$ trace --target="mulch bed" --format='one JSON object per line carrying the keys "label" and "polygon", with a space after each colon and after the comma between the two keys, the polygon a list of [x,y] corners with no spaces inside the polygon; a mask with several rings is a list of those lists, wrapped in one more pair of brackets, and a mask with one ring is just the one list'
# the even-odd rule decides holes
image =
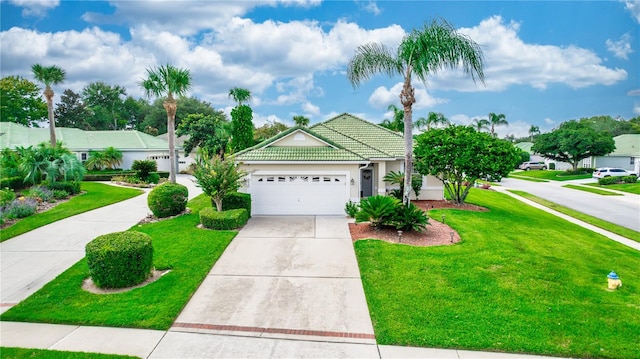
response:
{"label": "mulch bed", "polygon": [[[367,223],[359,223],[361,224],[350,223],[349,228],[353,242],[362,239],[379,239],[388,242],[416,246],[425,246],[448,245],[454,244],[460,242],[460,237],[458,233],[445,223],[429,218],[429,224],[424,232],[404,232],[399,235],[398,231],[394,228],[383,228],[379,230],[374,229]],[[412,201],[415,205],[426,210],[433,209],[456,209],[476,211],[489,211],[485,208],[471,204],[457,205],[450,201],[441,200],[437,201]]]}

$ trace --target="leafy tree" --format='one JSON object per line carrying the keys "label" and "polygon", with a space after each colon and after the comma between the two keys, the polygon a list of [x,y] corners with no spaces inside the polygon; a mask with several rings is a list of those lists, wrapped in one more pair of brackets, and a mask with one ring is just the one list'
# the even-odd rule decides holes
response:
{"label": "leafy tree", "polygon": [[196,164],[194,174],[198,184],[206,195],[212,198],[218,211],[222,211],[222,205],[224,197],[228,194],[237,191],[240,186],[242,179],[248,174],[241,170],[233,158],[228,157],[224,159],[217,155],[212,157],[205,151],[200,151],[196,159]]}
{"label": "leafy tree", "polygon": [[488,116],[488,120],[490,124],[490,134],[494,137],[498,135],[495,132],[495,127],[497,126],[508,125],[508,121],[506,120],[506,116],[503,114],[498,114],[491,112]]}
{"label": "leafy tree", "polygon": [[55,121],[53,103],[54,92],[51,88],[51,85],[56,85],[61,83],[64,81],[66,73],[62,68],[54,65],[47,67],[45,67],[39,64],[34,64],[31,68],[34,76],[37,81],[45,85],[44,93],[47,103],[50,134],[50,142],[52,147],[56,147]]}
{"label": "leafy tree", "polygon": [[257,143],[261,142],[278,134],[279,133],[284,131],[288,129],[286,125],[282,123],[277,121],[268,122],[262,126],[255,129],[254,132],[254,142]]}
{"label": "leafy tree", "polygon": [[530,136],[530,141],[533,142],[534,135],[540,134],[540,130],[538,126],[532,125],[531,126],[528,132]]}
{"label": "leafy tree", "polygon": [[455,203],[463,204],[470,189],[479,178],[502,177],[508,174],[520,161],[520,157],[514,146],[509,142],[494,137],[487,133],[479,132],[469,126],[451,126],[443,129],[436,129],[423,133],[417,137],[415,151],[417,171],[424,175],[432,175],[438,178],[443,184],[445,189]]}
{"label": "leafy tree", "polygon": [[253,145],[253,134],[252,109],[247,105],[243,104],[251,99],[250,91],[246,89],[235,87],[230,90],[229,97],[232,97],[237,104],[237,106],[232,109],[231,114],[232,119],[231,124],[231,148],[236,152],[240,151]]}
{"label": "leafy tree", "polygon": [[393,131],[398,132],[404,132],[404,111],[396,106],[392,104],[388,106],[387,110],[393,112],[393,120],[386,119],[382,121],[379,125]]}
{"label": "leafy tree", "polygon": [[299,126],[304,126],[304,127],[308,126],[310,121],[307,117],[299,115],[295,115],[297,116],[293,116],[293,120],[296,125]]}
{"label": "leafy tree", "polygon": [[179,96],[183,95],[190,89],[192,78],[189,70],[178,68],[168,64],[154,68],[148,68],[147,73],[148,77],[140,82],[140,85],[144,90],[147,97],[164,97],[163,104],[167,114],[167,126],[169,149],[170,173],[169,182],[176,183],[176,171],[175,134],[175,119],[177,108],[177,103],[173,95]]}
{"label": "leafy tree", "polygon": [[86,107],[82,101],[81,96],[70,89],[66,89],[60,97],[60,101],[57,105],[54,113],[57,120],[58,125],[62,127],[79,128],[85,130],[93,130],[96,128],[93,128],[88,120],[92,115],[91,111]]}
{"label": "leafy tree", "polygon": [[126,120],[121,112],[124,100],[120,96],[126,96],[126,90],[122,87],[117,85],[112,86],[100,81],[90,83],[83,88],[82,93],[83,102],[92,113],[91,120],[91,127],[97,130],[116,130],[126,127]]}
{"label": "leafy tree", "polygon": [[[400,95],[400,100],[404,110],[405,171],[413,174],[412,105],[416,102],[412,80],[413,74],[425,84],[428,76],[442,69],[462,67],[465,73],[471,75],[473,80],[478,79],[484,83],[483,58],[481,47],[466,36],[457,32],[453,26],[444,20],[435,20],[424,25],[422,29],[413,31],[402,40],[394,55],[383,43],[370,43],[359,46],[354,57],[349,62],[347,72],[348,79],[353,86],[357,86],[374,75],[380,73],[392,76],[400,75],[405,79]],[[408,204],[410,200],[411,176],[405,176],[403,203]]]}
{"label": "leafy tree", "polygon": [[0,79],[0,97],[2,100],[0,103],[0,121],[5,122],[12,122],[30,126],[37,125],[37,122],[43,119],[47,116],[47,109],[46,104],[42,99],[40,95],[40,88],[34,83],[19,76],[9,76]]}
{"label": "leafy tree", "polygon": [[[189,114],[199,114],[215,116],[215,110],[210,103],[198,99],[194,97],[181,96],[177,98],[177,109],[175,119],[176,128]],[[140,126],[141,129],[148,127],[154,128],[158,130],[158,134],[162,134],[167,133],[166,111],[163,106],[163,99],[158,99],[147,109],[145,111],[144,120]]]}
{"label": "leafy tree", "polygon": [[595,116],[588,118],[582,118],[578,121],[587,125],[593,129],[598,132],[605,132],[609,134],[613,137],[623,134],[629,134],[640,133],[640,128],[635,128],[631,120],[626,122],[624,119],[620,118],[615,119],[610,116]]}
{"label": "leafy tree", "polygon": [[223,156],[226,151],[229,140],[229,135],[228,122],[225,114],[221,111],[217,111],[215,116],[199,114],[189,114],[179,125],[176,132],[176,136],[188,136],[188,138],[184,143],[184,148],[185,152],[189,153],[194,149],[198,147],[208,152]]}
{"label": "leafy tree", "polygon": [[414,123],[414,128],[421,130],[425,127],[428,132],[432,126],[443,125],[449,125],[450,123],[448,119],[441,113],[429,112],[427,118],[421,117]]}
{"label": "leafy tree", "polygon": [[472,124],[476,131],[481,132],[484,130],[488,130],[489,128],[490,123],[488,120],[480,118],[477,118],[472,121]]}
{"label": "leafy tree", "polygon": [[558,128],[551,132],[539,135],[531,149],[533,152],[538,153],[547,158],[572,164],[574,171],[577,171],[578,164],[582,159],[594,156],[603,156],[615,151],[615,143],[611,135],[606,132],[598,132],[583,122],[572,120],[562,123]]}
{"label": "leafy tree", "polygon": [[[132,129],[140,131],[144,130],[143,123],[145,118],[151,110],[151,107],[146,99],[135,99],[129,95],[124,101],[122,105],[121,112],[123,118],[126,122],[125,128]],[[166,123],[166,119],[164,122]]]}

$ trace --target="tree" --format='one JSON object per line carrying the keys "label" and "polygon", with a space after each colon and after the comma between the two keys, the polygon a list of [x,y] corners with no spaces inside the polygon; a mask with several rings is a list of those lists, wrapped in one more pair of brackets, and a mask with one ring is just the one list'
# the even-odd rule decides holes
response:
{"label": "tree", "polygon": [[[483,58],[481,47],[466,36],[457,32],[452,25],[444,20],[434,20],[424,25],[422,29],[413,31],[403,38],[395,54],[390,51],[386,46],[380,43],[370,43],[359,46],[354,57],[349,62],[347,72],[348,80],[354,87],[376,74],[381,73],[391,76],[401,75],[405,80],[400,95],[400,99],[404,112],[405,168],[405,172],[413,174],[412,106],[416,101],[412,84],[413,74],[425,84],[428,76],[442,69],[462,67],[465,73],[470,75],[474,81],[478,79],[484,83]],[[408,204],[410,200],[411,180],[412,176],[405,176],[403,203]]]}
{"label": "tree", "polygon": [[388,106],[387,110],[393,112],[393,116],[392,120],[384,119],[379,125],[395,132],[404,132],[404,111],[396,106],[392,104]]}
{"label": "tree", "polygon": [[126,90],[122,87],[117,85],[112,86],[100,81],[90,83],[83,88],[82,92],[83,102],[92,113],[91,120],[91,127],[97,130],[115,130],[126,127],[126,119],[121,112],[124,102],[121,96],[126,96]]}
{"label": "tree", "polygon": [[277,121],[268,122],[262,126],[255,129],[254,134],[254,142],[259,143],[278,134],[279,133],[284,131],[288,129],[286,125],[282,123]]}
{"label": "tree", "polygon": [[541,154],[543,157],[572,164],[573,170],[577,171],[578,164],[580,160],[593,156],[603,156],[615,151],[615,143],[611,135],[605,132],[598,132],[584,123],[573,120],[562,123],[558,128],[551,132],[539,135],[531,149],[533,152]]}
{"label": "tree", "polygon": [[151,107],[146,99],[135,99],[129,95],[123,103],[121,111],[123,118],[126,122],[125,129],[132,129],[140,131],[144,130],[143,122],[146,116],[150,111]]}
{"label": "tree", "polygon": [[509,142],[494,137],[487,133],[479,132],[469,126],[452,126],[442,129],[436,129],[423,133],[416,138],[416,146],[415,151],[417,171],[423,175],[433,175],[441,181],[450,197],[457,204],[463,204],[471,187],[480,178],[505,177],[520,161],[520,155],[514,146]]}
{"label": "tree", "polygon": [[528,132],[530,136],[530,141],[533,142],[533,139],[534,135],[540,134],[540,130],[538,126],[532,125],[531,126]]}
{"label": "tree", "polygon": [[223,157],[226,151],[229,140],[229,124],[225,114],[221,111],[217,111],[215,116],[199,114],[191,114],[179,124],[176,133],[177,136],[188,136],[188,138],[184,143],[184,149],[186,153],[190,153],[194,149],[199,147],[208,153],[217,154]]}
{"label": "tree", "polygon": [[240,151],[253,145],[253,133],[252,110],[248,105],[243,104],[251,99],[250,91],[246,89],[236,87],[229,90],[229,97],[232,97],[237,104],[231,111],[231,115],[232,119],[231,124],[231,148],[236,152]]}
{"label": "tree", "polygon": [[477,118],[473,120],[472,123],[473,126],[476,131],[481,132],[484,130],[488,130],[489,128],[490,123],[488,120],[480,118]]}
{"label": "tree", "polygon": [[66,127],[77,128],[85,130],[95,130],[87,120],[92,116],[91,110],[87,109],[78,93],[76,93],[70,89],[66,89],[60,97],[60,101],[57,105],[54,113],[56,118],[57,124],[62,127]]}
{"label": "tree", "polygon": [[31,68],[34,76],[37,81],[45,85],[44,95],[46,99],[47,103],[50,137],[50,142],[52,147],[56,147],[55,121],[53,103],[54,92],[51,88],[52,85],[57,85],[64,81],[66,73],[62,68],[54,65],[47,67],[45,67],[39,64],[34,64]]}
{"label": "tree", "polygon": [[297,116],[293,116],[293,120],[296,125],[297,126],[301,126],[305,127],[309,125],[310,120],[307,117],[299,115],[295,115]]}
{"label": "tree", "polygon": [[[210,103],[193,97],[180,96],[176,99],[177,103],[177,109],[175,117],[175,123],[176,127],[190,114],[215,115],[215,110]],[[143,122],[139,127],[142,129],[149,127],[157,129],[158,134],[162,134],[167,133],[166,111],[163,106],[163,99],[158,99],[148,108],[143,108],[144,118]]]}
{"label": "tree", "polygon": [[22,124],[26,126],[31,126],[35,125],[47,116],[47,109],[46,104],[42,99],[40,95],[40,88],[34,83],[19,76],[10,76],[0,79],[0,98],[2,99],[0,103],[0,122],[12,122]]}
{"label": "tree", "polygon": [[212,157],[205,151],[199,151],[196,161],[196,166],[194,171],[194,175],[198,184],[206,195],[212,198],[218,211],[222,211],[222,205],[224,197],[229,193],[237,191],[240,186],[240,181],[248,174],[240,169],[238,165],[233,158],[228,157],[224,159],[217,155]]}
{"label": "tree", "polygon": [[441,113],[429,112],[427,118],[421,117],[415,122],[414,127],[420,130],[426,127],[426,130],[429,131],[432,126],[443,125],[449,125],[450,123],[448,119]]}
{"label": "tree", "polygon": [[506,116],[503,114],[496,114],[492,112],[488,114],[488,116],[490,127],[490,134],[494,137],[498,135],[495,132],[495,127],[498,126],[504,125],[508,125],[508,121],[506,120]]}
{"label": "tree", "polygon": [[169,179],[171,183],[176,183],[176,164],[175,141],[175,117],[177,109],[177,103],[173,95],[179,96],[183,95],[190,89],[192,78],[189,70],[178,68],[168,64],[154,68],[148,68],[147,73],[148,77],[139,83],[148,98],[152,96],[160,98],[166,95],[163,101],[163,105],[167,114],[167,126],[169,149],[170,175]]}
{"label": "tree", "polygon": [[631,134],[640,133],[640,129],[635,128],[631,120],[627,121],[621,118],[617,118],[615,119],[610,116],[595,116],[588,118],[581,118],[578,122],[584,123],[598,132],[607,132],[613,137],[623,134]]}

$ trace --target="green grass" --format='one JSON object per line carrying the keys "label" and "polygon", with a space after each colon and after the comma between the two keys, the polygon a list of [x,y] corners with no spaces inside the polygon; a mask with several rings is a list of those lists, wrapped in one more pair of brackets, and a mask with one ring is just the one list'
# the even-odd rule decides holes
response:
{"label": "green grass", "polygon": [[521,176],[512,173],[507,177],[517,179],[524,180],[532,182],[550,182],[547,180],[529,177]]}
{"label": "green grass", "polygon": [[167,330],[237,232],[233,231],[215,231],[196,228],[199,223],[199,209],[212,205],[206,196],[201,195],[188,203],[193,213],[168,220],[133,227],[132,230],[137,230],[148,234],[152,237],[154,249],[154,264],[157,270],[171,269],[171,271],[155,282],[141,288],[118,294],[101,295],[89,293],[81,289],[82,281],[89,276],[86,259],[80,261],[37,292],[0,316],[0,320],[121,327],[147,328]]}
{"label": "green grass", "polygon": [[87,192],[74,197],[68,201],[60,204],[50,210],[27,217],[8,227],[0,230],[0,242],[14,237],[59,220],[115,203],[140,195],[145,192],[139,189],[119,187],[95,182],[82,182],[82,190]]}
{"label": "green grass", "polygon": [[558,204],[541,198],[523,191],[513,190],[508,190],[511,192],[549,208],[582,221],[632,240],[640,242],[640,232],[603,220]]}
{"label": "green grass", "polygon": [[520,177],[527,177],[532,178],[549,180],[562,181],[592,178],[591,174],[586,174],[572,175],[566,174],[566,171],[552,170],[529,170],[531,171],[526,171],[510,172],[509,177],[513,175]]}
{"label": "green grass", "polygon": [[601,195],[610,196],[621,196],[621,194],[614,192],[594,188],[577,185],[568,184],[563,186],[564,187],[573,189],[592,193]]}
{"label": "green grass", "polygon": [[[467,201],[489,208],[489,212],[475,212],[451,209],[429,211],[436,219],[446,213],[447,223],[460,233],[463,242],[452,246],[414,247],[375,240],[356,241],[355,248],[378,344],[462,349],[577,357],[640,358],[640,343],[637,339],[640,331],[640,283],[634,279],[640,277],[640,253],[613,241],[497,192],[472,190]],[[623,288],[613,293],[606,290],[606,277],[610,270],[616,270],[624,283]]]}
{"label": "green grass", "polygon": [[617,184],[607,185],[603,186],[597,183],[591,183],[587,185],[606,189],[611,189],[640,195],[640,182],[636,182],[638,183],[633,183]]}
{"label": "green grass", "polygon": [[3,359],[83,359],[116,359],[139,358],[134,356],[128,356],[108,354],[89,353],[81,352],[58,351],[54,350],[30,349],[7,347],[0,347],[0,354]]}

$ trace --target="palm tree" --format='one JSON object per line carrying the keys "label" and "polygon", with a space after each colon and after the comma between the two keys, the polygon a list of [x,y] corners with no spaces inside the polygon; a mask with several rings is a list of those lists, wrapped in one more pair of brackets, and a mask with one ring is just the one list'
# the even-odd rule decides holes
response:
{"label": "palm tree", "polygon": [[393,112],[393,119],[391,120],[386,119],[381,122],[380,125],[381,126],[396,132],[404,132],[404,111],[396,106],[392,104],[388,106],[387,110]]}
{"label": "palm tree", "polygon": [[296,125],[299,126],[304,126],[304,127],[308,126],[310,120],[307,117],[299,115],[295,115],[297,116],[293,116],[293,120]]}
{"label": "palm tree", "polygon": [[482,132],[482,130],[488,130],[489,128],[490,123],[487,119],[477,118],[472,121],[473,128],[474,127],[475,128],[477,132]]}
{"label": "palm tree", "polygon": [[533,136],[537,134],[540,134],[540,130],[538,126],[532,125],[531,126],[528,132],[529,132],[530,137],[530,141],[533,142]]}
{"label": "palm tree", "polygon": [[490,112],[488,118],[489,118],[490,128],[490,134],[495,137],[498,134],[495,134],[495,127],[498,126],[504,125],[508,125],[508,121],[506,120],[506,116],[503,114],[496,114],[492,112]]}
{"label": "palm tree", "polygon": [[177,109],[177,102],[174,96],[183,96],[190,89],[192,78],[189,70],[178,68],[168,64],[155,68],[148,68],[147,73],[148,77],[142,80],[139,84],[143,89],[147,97],[161,97],[166,96],[163,102],[163,106],[167,113],[167,124],[169,148],[170,172],[169,182],[176,183],[176,177],[175,130],[175,117]]}
{"label": "palm tree", "polygon": [[241,106],[244,102],[248,102],[251,98],[251,94],[249,90],[243,88],[235,87],[229,90],[229,97],[231,97],[237,102],[237,106]]}
{"label": "palm tree", "polygon": [[45,67],[39,64],[34,64],[31,68],[36,81],[37,81],[45,85],[44,94],[47,102],[50,138],[51,147],[55,147],[56,143],[55,126],[55,122],[53,104],[54,91],[51,89],[51,85],[56,85],[61,83],[64,81],[66,73],[63,69],[55,65]]}
{"label": "palm tree", "polygon": [[426,130],[429,131],[433,125],[434,126],[441,124],[446,126],[450,123],[448,119],[441,113],[429,112],[427,119],[420,117],[414,124],[414,128],[423,129],[421,128],[426,127]]}
{"label": "palm tree", "polygon": [[[420,30],[414,30],[401,41],[395,54],[390,51],[386,46],[380,43],[368,43],[357,47],[355,56],[348,63],[347,76],[349,81],[355,88],[362,82],[379,73],[391,76],[399,75],[404,78],[404,82],[400,97],[404,112],[405,171],[413,174],[412,106],[416,101],[411,81],[413,75],[425,83],[428,76],[442,69],[462,67],[465,73],[470,75],[474,81],[478,78],[484,84],[483,61],[482,51],[479,45],[466,36],[457,32],[452,25],[445,21],[436,19],[427,24]],[[410,200],[411,176],[405,176],[403,203],[408,204]]]}
{"label": "palm tree", "polygon": [[229,92],[229,97],[231,97],[237,102],[237,106],[231,111],[231,149],[237,152],[254,145],[253,132],[254,126],[252,120],[253,119],[252,110],[249,106],[242,104],[251,100],[251,94],[249,90],[244,88],[234,87]]}

